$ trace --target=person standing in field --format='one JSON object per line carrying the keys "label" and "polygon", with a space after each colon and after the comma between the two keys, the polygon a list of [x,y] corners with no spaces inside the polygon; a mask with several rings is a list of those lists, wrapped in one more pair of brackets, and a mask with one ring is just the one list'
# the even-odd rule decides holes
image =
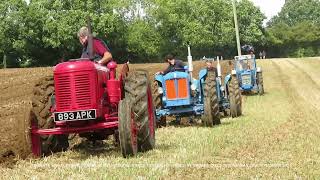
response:
{"label": "person standing in field", "polygon": [[262,53],[263,59],[266,59],[266,51],[264,49]]}
{"label": "person standing in field", "polygon": [[263,56],[261,51],[260,50],[259,55],[259,56],[261,60]]}
{"label": "person standing in field", "polygon": [[[100,39],[96,38],[93,38],[93,43],[94,61],[95,61],[100,64],[106,66],[109,62],[113,60],[112,55],[109,49],[105,43],[105,42]],[[79,40],[83,47],[81,58],[89,58],[88,39],[89,35],[89,31],[87,27],[83,27],[79,29],[78,36]]]}

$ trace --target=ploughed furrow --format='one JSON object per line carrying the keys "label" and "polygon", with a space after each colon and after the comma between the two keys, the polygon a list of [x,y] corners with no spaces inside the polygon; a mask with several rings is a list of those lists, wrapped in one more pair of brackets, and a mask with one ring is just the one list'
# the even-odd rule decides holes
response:
{"label": "ploughed furrow", "polygon": [[320,59],[310,58],[309,58],[302,60],[288,59],[288,62],[294,66],[298,69],[304,72],[305,76],[308,76],[309,79],[320,88],[320,80],[319,76],[320,68]]}
{"label": "ploughed furrow", "polygon": [[[318,81],[320,79],[319,75],[317,76],[312,76],[300,65],[298,65],[291,60],[287,60],[285,61],[281,61],[277,62],[282,69],[282,70],[285,74],[285,75],[289,77],[288,79],[292,85],[292,88],[295,89],[296,93],[307,102],[314,108],[320,110],[320,87],[317,83],[317,79]],[[304,62],[307,63],[309,62]]]}

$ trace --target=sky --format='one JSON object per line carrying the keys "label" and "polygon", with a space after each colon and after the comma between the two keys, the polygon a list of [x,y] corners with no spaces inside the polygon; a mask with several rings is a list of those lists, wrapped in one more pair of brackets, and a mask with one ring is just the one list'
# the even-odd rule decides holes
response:
{"label": "sky", "polygon": [[266,15],[267,19],[265,22],[265,23],[271,19],[271,18],[279,13],[285,2],[285,0],[249,0],[251,1],[258,7],[260,8],[262,12]]}

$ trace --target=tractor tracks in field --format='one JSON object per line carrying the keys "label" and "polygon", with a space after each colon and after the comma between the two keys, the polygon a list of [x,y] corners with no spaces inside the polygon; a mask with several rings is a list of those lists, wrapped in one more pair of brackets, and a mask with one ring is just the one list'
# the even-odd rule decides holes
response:
{"label": "tractor tracks in field", "polygon": [[[274,130],[271,135],[278,137],[277,140],[279,144],[274,152],[278,151],[287,152],[286,159],[294,169],[302,169],[306,166],[315,167],[317,165],[312,163],[319,158],[319,154],[316,148],[319,143],[320,130],[319,132],[320,125],[318,121],[320,118],[319,103],[318,101],[320,93],[319,85],[317,85],[312,77],[306,73],[304,69],[285,60],[281,60],[279,61],[272,61],[274,68],[278,71],[280,80],[284,83],[288,97],[288,101],[290,105],[289,109],[285,109],[289,111],[289,116],[284,123],[279,124],[278,128]],[[301,158],[294,158],[299,157]]]}
{"label": "tractor tracks in field", "polygon": [[310,81],[319,92],[320,92],[320,87],[317,83],[312,77],[309,73],[302,68],[296,64],[289,60],[286,60],[286,62],[287,62],[293,66],[294,67],[302,73],[305,78],[306,79]]}
{"label": "tractor tracks in field", "polygon": [[285,74],[289,82],[291,83],[292,89],[295,89],[296,94],[302,99],[303,99],[305,103],[309,105],[315,109],[319,111],[320,109],[320,87],[317,83],[316,81],[307,71],[296,64],[288,60],[284,60],[286,61],[280,61],[277,63],[282,63],[282,66],[285,66],[288,71],[292,71],[289,77],[288,73]]}
{"label": "tractor tracks in field", "polygon": [[[236,151],[241,155],[250,156],[250,151],[252,154],[252,158],[257,158],[261,159],[268,158],[265,160],[270,161],[268,157],[272,157],[276,160],[282,159],[285,157],[287,163],[292,163],[293,166],[297,165],[293,155],[303,154],[303,149],[293,150],[288,147],[295,147],[295,142],[299,140],[303,141],[303,139],[307,138],[310,133],[316,134],[318,129],[316,125],[317,117],[310,117],[310,114],[316,112],[314,108],[307,107],[306,104],[310,104],[304,98],[299,95],[298,90],[300,89],[295,89],[291,82],[290,76],[286,73],[278,62],[272,61],[272,66],[270,67],[276,74],[280,83],[280,88],[283,89],[283,95],[286,102],[283,106],[283,111],[288,111],[288,116],[283,119],[279,119],[279,122],[275,121],[277,124],[273,127],[269,129],[268,128],[264,129],[265,132],[259,135],[258,139],[262,141],[258,141],[247,146],[243,146]],[[245,152],[241,154],[241,148],[244,148]]]}
{"label": "tractor tracks in field", "polygon": [[[283,86],[288,94],[289,99],[288,99],[293,108],[293,112],[291,112],[290,118],[288,122],[289,124],[292,119],[291,123],[295,123],[295,125],[299,125],[299,123],[311,126],[312,126],[317,123],[315,122],[311,122],[316,119],[314,116],[319,115],[318,107],[317,107],[311,102],[311,99],[305,99],[307,98],[301,96],[301,94],[297,91],[301,91],[301,89],[298,89],[293,85],[289,75],[282,70],[280,65],[277,63],[273,61],[272,63],[274,67],[279,73],[281,82],[283,83]],[[318,85],[314,84],[314,80],[309,76],[305,76],[305,77],[307,81],[309,80],[319,92],[320,94],[320,89]],[[296,68],[303,74],[305,74],[305,71],[295,66],[293,67]],[[309,117],[308,121],[305,120]]]}
{"label": "tractor tracks in field", "polygon": [[[284,73],[281,69],[279,65],[272,61],[269,68],[264,71],[270,71],[270,76],[272,72],[272,75],[277,79],[271,78],[266,78],[266,82],[272,80],[272,84],[277,83],[276,87],[270,88],[267,96],[260,98],[269,98],[268,102],[273,103],[281,103],[281,106],[277,105],[271,106],[266,106],[271,108],[266,111],[262,111],[261,113],[273,113],[275,118],[277,116],[277,112],[282,110],[288,112],[287,114],[282,114],[283,119],[276,120],[272,120],[273,124],[268,124],[270,123],[269,119],[264,117],[271,117],[267,115],[261,117],[260,123],[260,127],[255,127],[251,129],[247,130],[249,135],[251,131],[257,131],[253,129],[259,129],[255,136],[252,137],[241,145],[233,150],[231,154],[241,159],[244,157],[251,159],[258,159],[262,161],[270,161],[269,157],[274,157],[276,158],[271,160],[277,160],[282,157],[281,153],[278,156],[274,155],[269,154],[273,152],[280,152],[282,151],[278,149],[282,149],[281,143],[291,138],[292,132],[294,132],[296,128],[296,120],[293,119],[298,116],[296,115],[293,110],[295,106],[298,106],[294,100],[294,89],[291,88],[291,85]],[[276,91],[280,91],[282,98],[279,102],[274,102],[275,97],[279,97],[276,93]],[[263,101],[261,101],[261,107],[265,106]],[[255,113],[255,115],[260,114],[260,113]],[[281,107],[281,110],[277,109]]]}
{"label": "tractor tracks in field", "polygon": [[[290,101],[292,101],[294,106],[298,106],[303,102],[313,105],[313,104],[306,100],[297,92],[302,90],[300,90],[295,88],[292,83],[291,80],[290,76],[282,70],[280,65],[277,63],[289,62],[287,63],[291,65],[293,64],[286,60],[284,61],[280,61],[278,62],[272,61],[272,64],[277,71],[278,71],[280,80],[282,84],[282,85],[286,90],[286,91],[290,97]],[[313,83],[314,88],[318,90],[320,93],[320,87],[318,86],[310,75],[307,75],[305,71],[299,67],[295,65],[292,66],[299,71],[304,77],[306,80],[305,82],[311,82],[312,85]],[[318,109],[315,107],[314,107],[314,108]]]}

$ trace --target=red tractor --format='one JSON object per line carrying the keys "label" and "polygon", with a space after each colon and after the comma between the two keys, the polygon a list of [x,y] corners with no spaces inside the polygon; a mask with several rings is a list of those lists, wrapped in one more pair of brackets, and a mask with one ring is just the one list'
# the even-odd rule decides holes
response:
{"label": "red tractor", "polygon": [[51,153],[64,150],[69,147],[68,138],[69,134],[79,134],[80,137],[85,137],[91,140],[102,140],[107,139],[109,135],[114,135],[117,142],[119,142],[123,157],[135,156],[139,151],[146,151],[154,148],[155,144],[155,111],[153,105],[148,73],[144,71],[136,71],[130,72],[127,64],[124,65],[118,79],[116,79],[116,70],[117,64],[111,61],[106,67],[100,65],[89,59],[77,59],[62,63],[54,67],[54,71],[53,76],[42,78],[35,86],[32,101],[31,118],[31,135],[32,151],[35,156],[40,156],[47,155]]}

